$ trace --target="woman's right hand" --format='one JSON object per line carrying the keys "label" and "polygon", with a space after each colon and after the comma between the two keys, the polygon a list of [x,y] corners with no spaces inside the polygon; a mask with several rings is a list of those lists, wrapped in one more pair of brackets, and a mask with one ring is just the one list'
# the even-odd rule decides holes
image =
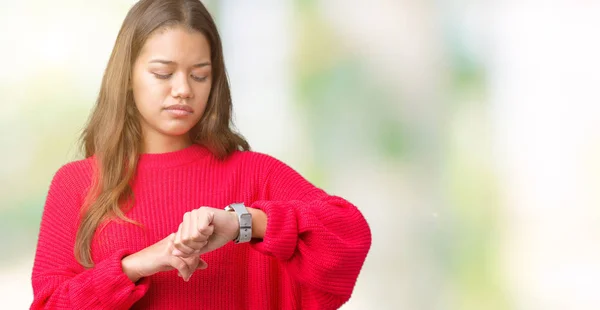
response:
{"label": "woman's right hand", "polygon": [[169,271],[175,269],[179,270],[179,275],[187,282],[196,269],[205,269],[207,266],[206,262],[197,255],[184,258],[172,255],[174,248],[175,233],[172,233],[164,239],[140,251],[125,257],[122,260],[122,267],[124,272],[132,282],[136,282],[143,277],[147,277],[162,271]]}

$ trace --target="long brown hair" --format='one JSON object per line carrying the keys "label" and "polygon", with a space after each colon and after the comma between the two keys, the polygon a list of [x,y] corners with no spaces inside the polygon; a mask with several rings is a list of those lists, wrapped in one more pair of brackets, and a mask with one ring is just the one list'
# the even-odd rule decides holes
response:
{"label": "long brown hair", "polygon": [[81,222],[77,232],[74,251],[77,261],[85,267],[90,269],[94,264],[91,254],[91,245],[94,234],[99,225],[105,220],[116,217],[131,223],[138,224],[125,216],[126,208],[132,207],[133,195],[131,184],[142,148],[142,134],[139,119],[139,113],[135,106],[131,89],[131,81],[133,65],[146,40],[153,32],[167,27],[180,26],[202,33],[207,39],[210,45],[213,82],[207,105],[202,118],[189,132],[192,142],[206,146],[218,158],[223,159],[236,150],[249,150],[249,145],[245,139],[231,129],[231,96],[223,58],[221,41],[215,24],[210,14],[199,0],[141,0],[130,9],[121,27],[103,77],[99,94],[95,106],[81,137],[81,147],[87,158],[95,154],[96,167],[91,188],[83,208]]}

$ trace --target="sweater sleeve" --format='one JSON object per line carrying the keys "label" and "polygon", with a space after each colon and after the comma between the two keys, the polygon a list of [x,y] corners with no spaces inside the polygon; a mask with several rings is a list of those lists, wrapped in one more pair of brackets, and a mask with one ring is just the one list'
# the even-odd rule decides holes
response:
{"label": "sweater sleeve", "polygon": [[95,266],[89,269],[84,269],[76,260],[74,256],[74,245],[82,197],[82,193],[85,189],[85,177],[89,172],[81,161],[68,164],[59,169],[52,180],[45,204],[41,222],[37,247],[32,275],[32,282],[34,298],[30,309],[126,309],[130,307],[145,294],[149,286],[148,278],[143,279],[134,284],[124,273],[121,266],[121,259],[130,253],[125,250],[116,251],[113,255],[100,262],[95,262]]}
{"label": "sweater sleeve", "polygon": [[267,228],[263,239],[252,243],[253,248],[265,254],[278,258],[285,267],[288,273],[301,287],[302,309],[337,309],[349,299],[371,244],[371,234],[369,226],[360,211],[352,204],[341,197],[333,196],[314,186],[286,164],[271,158],[270,168],[265,178],[262,196],[267,199],[253,202],[251,207],[263,210],[267,215]]}

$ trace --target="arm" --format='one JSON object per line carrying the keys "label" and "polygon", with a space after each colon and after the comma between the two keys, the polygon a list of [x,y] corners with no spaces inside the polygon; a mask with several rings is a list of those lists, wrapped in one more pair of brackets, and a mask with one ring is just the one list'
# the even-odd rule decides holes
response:
{"label": "arm", "polygon": [[130,307],[146,293],[149,283],[146,278],[137,283],[133,283],[123,271],[121,259],[130,253],[123,250],[117,251],[111,256],[104,260],[96,263],[93,268],[85,269],[76,261],[73,252],[81,202],[81,194],[85,189],[85,185],[80,181],[89,178],[91,168],[86,166],[81,162],[76,162],[64,166],[57,172],[52,181],[44,209],[40,229],[32,276],[32,282],[34,297],[31,309],[57,308],[66,309],[126,309]]}
{"label": "arm", "polygon": [[249,207],[261,210],[266,214],[267,222],[263,240],[253,242],[254,249],[277,258],[282,262],[290,276],[298,282],[302,290],[302,299],[303,309],[334,309],[339,307],[349,299],[371,244],[371,233],[367,223],[358,209],[347,201],[339,197],[331,196],[311,184],[290,167],[272,158],[272,163],[265,180],[262,196],[264,200],[256,201]]}

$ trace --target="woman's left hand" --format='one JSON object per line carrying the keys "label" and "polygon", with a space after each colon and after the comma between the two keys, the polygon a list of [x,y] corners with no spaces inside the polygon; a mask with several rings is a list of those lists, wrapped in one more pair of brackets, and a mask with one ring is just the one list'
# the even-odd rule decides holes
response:
{"label": "woman's left hand", "polygon": [[183,221],[180,225],[175,238],[174,245],[175,249],[172,254],[181,257],[187,257],[196,254],[202,254],[210,252],[219,248],[236,238],[239,233],[239,220],[236,213],[209,207],[203,207],[184,213]]}

